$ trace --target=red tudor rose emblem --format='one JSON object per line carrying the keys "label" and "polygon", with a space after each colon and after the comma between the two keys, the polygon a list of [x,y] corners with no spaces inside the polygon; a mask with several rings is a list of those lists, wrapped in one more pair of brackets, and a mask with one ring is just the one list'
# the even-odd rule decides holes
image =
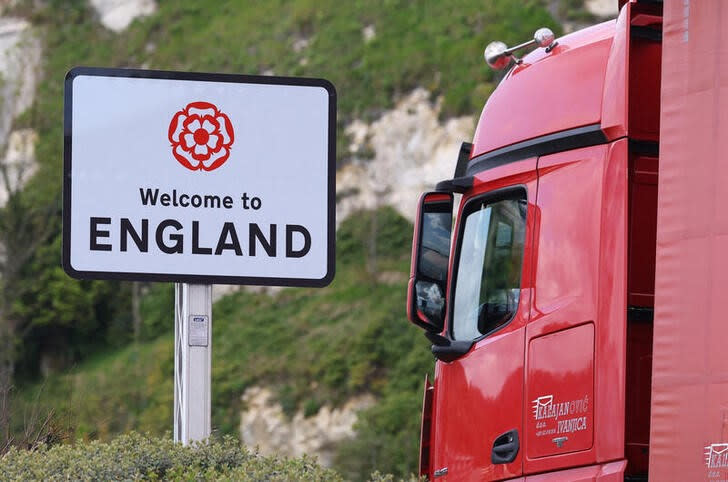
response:
{"label": "red tudor rose emblem", "polygon": [[205,102],[192,102],[183,110],[176,113],[170,124],[168,134],[169,140],[172,144],[172,153],[179,163],[191,170],[198,170],[211,171],[219,167],[228,159],[231,147],[234,141],[234,132],[230,119],[213,104]]}

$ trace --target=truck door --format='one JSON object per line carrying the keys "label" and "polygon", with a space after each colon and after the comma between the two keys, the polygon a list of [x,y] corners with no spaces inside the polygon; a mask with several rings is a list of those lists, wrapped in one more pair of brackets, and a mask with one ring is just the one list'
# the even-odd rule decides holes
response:
{"label": "truck door", "polygon": [[519,476],[522,472],[522,421],[525,329],[529,318],[531,267],[531,237],[533,221],[536,216],[536,159],[532,158],[489,169],[476,176],[473,192],[461,203],[449,289],[448,338],[473,343],[471,349],[464,355],[450,362],[439,361],[436,367],[435,420],[432,467],[435,480],[490,480]]}
{"label": "truck door", "polygon": [[540,157],[538,163],[538,211],[540,215],[534,234],[533,291],[531,318],[526,329],[524,423],[524,474],[529,474],[624,458],[624,402],[626,288],[627,190],[627,139]]}

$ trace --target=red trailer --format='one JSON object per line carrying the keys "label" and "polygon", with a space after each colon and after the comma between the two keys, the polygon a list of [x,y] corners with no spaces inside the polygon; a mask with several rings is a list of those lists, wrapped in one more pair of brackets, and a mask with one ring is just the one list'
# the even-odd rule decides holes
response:
{"label": "red trailer", "polygon": [[[541,47],[519,59],[501,43],[485,51],[490,65],[511,67],[484,107],[472,144],[464,143],[453,178],[439,183],[435,192],[423,194],[415,228],[407,310],[409,320],[425,330],[436,358],[435,380],[425,382],[420,472],[433,480],[648,480],[728,480],[728,358],[723,347],[728,331],[719,302],[728,283],[727,216],[720,212],[721,187],[728,184],[728,163],[721,163],[728,132],[721,129],[728,102],[728,61],[720,27],[728,24],[728,5],[718,0],[633,1],[621,3],[619,18],[554,40],[540,30],[535,39]],[[461,194],[453,224],[454,194]]]}

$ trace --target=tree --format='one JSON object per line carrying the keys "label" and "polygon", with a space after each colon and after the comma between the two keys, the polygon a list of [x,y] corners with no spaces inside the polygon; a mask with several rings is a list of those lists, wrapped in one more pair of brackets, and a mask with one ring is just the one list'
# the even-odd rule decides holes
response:
{"label": "tree", "polygon": [[6,148],[0,148],[0,152],[5,153],[0,160],[0,192],[4,193],[5,203],[0,209],[0,447],[5,446],[10,439],[10,395],[13,385],[18,340],[22,335],[20,322],[13,314],[12,305],[17,296],[18,281],[23,267],[38,247],[47,239],[51,223],[43,222],[39,219],[40,211],[28,205],[22,194],[22,186],[32,170],[33,164],[30,159],[10,155]]}

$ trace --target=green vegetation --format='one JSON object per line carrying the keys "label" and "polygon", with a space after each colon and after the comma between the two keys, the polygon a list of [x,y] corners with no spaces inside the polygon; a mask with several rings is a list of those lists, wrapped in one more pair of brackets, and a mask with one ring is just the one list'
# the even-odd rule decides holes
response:
{"label": "green vegetation", "polygon": [[[60,268],[63,77],[71,67],[79,65],[314,76],[330,79],[338,90],[339,163],[348,161],[344,128],[353,119],[373,120],[411,89],[422,85],[443,100],[442,116],[478,113],[497,80],[482,60],[483,45],[496,38],[513,44],[529,38],[539,26],[560,30],[540,0],[489,0],[341,2],[312,0],[253,2],[222,0],[213,3],[188,0],[162,1],[156,14],[136,21],[119,35],[103,28],[86,0],[20,1],[13,12],[29,19],[38,27],[43,43],[42,76],[34,106],[16,120],[15,127],[32,127],[40,134],[36,149],[40,171],[19,195],[13,209],[0,209],[0,226],[11,226],[15,219],[32,219],[32,223],[14,243],[32,250],[22,260],[16,277],[0,285],[0,325],[11,326],[17,389],[11,418],[15,440],[27,440],[35,422],[49,431],[49,440],[108,439],[133,428],[159,435],[171,427],[173,390],[172,293],[171,285],[142,285],[141,326],[134,337],[130,284],[70,280]],[[341,402],[354,393],[375,393],[381,402],[360,417],[358,439],[340,446],[337,463],[345,476],[360,480],[375,469],[402,475],[416,470],[422,378],[433,365],[426,340],[405,322],[405,294],[411,226],[389,209],[353,216],[339,229],[336,281],[322,290],[286,289],[274,296],[241,292],[222,299],[214,308],[213,425],[218,433],[236,434],[243,391],[254,383],[274,386],[288,414],[300,408],[312,416],[323,404]],[[377,238],[373,239],[370,226],[376,214]],[[59,373],[40,380],[41,370]],[[376,33],[367,41],[364,30]],[[33,239],[48,240],[35,247]]]}
{"label": "green vegetation", "polygon": [[[416,2],[384,0],[376,3],[320,1],[313,0],[254,2],[227,0],[211,4],[180,0],[160,3],[157,14],[135,21],[125,33],[114,34],[99,24],[97,16],[85,0],[50,0],[46,2],[21,2],[14,13],[30,18],[42,35],[44,52],[41,81],[34,106],[16,121],[16,127],[34,127],[40,136],[35,150],[40,164],[39,172],[23,192],[24,204],[44,214],[43,235],[50,239],[23,267],[21,281],[14,290],[13,317],[21,328],[19,366],[22,377],[36,376],[40,351],[62,362],[78,360],[111,344],[125,344],[131,341],[130,290],[127,285],[70,281],[60,268],[60,239],[63,77],[72,66],[82,65],[147,68],[315,76],[328,78],[338,87],[339,161],[346,162],[347,143],[342,134],[344,125],[356,118],[374,119],[401,95],[420,85],[443,97],[443,115],[477,114],[494,86],[493,75],[482,60],[482,47],[493,38],[515,43],[529,37],[536,28],[546,25],[560,31],[539,0],[514,3],[508,0],[477,1],[465,0]],[[376,35],[367,42],[362,29],[371,26]],[[52,346],[43,346],[47,339],[53,339]]]}
{"label": "green vegetation", "polygon": [[170,438],[158,438],[131,433],[116,438],[108,443],[95,442],[47,447],[44,443],[31,450],[12,449],[0,459],[0,472],[6,481],[51,480],[164,480],[187,481],[193,480],[284,481],[341,481],[341,477],[333,471],[323,468],[310,458],[288,459],[260,456],[239,445],[237,441],[229,437],[206,444],[197,444],[186,447],[174,443]]}
{"label": "green vegetation", "polygon": [[[338,230],[338,271],[332,286],[322,289],[286,289],[273,296],[240,291],[224,298],[215,305],[213,324],[213,425],[217,433],[236,434],[240,423],[241,395],[247,387],[258,384],[276,387],[283,407],[291,414],[300,408],[312,416],[322,404],[336,404],[357,393],[373,393],[382,401],[361,417],[360,429],[364,439],[343,445],[338,464],[348,477],[360,478],[379,468],[403,476],[415,470],[419,438],[420,392],[424,376],[433,366],[426,339],[404,321],[405,295],[412,226],[389,207],[373,213],[365,212],[347,219]],[[21,432],[29,419],[43,420],[53,411],[53,437],[63,439],[107,439],[120,432],[136,429],[160,435],[172,427],[174,351],[171,332],[173,321],[168,284],[147,295],[148,311],[159,298],[169,304],[166,312],[159,310],[158,319],[145,319],[145,326],[167,326],[167,334],[150,341],[94,356],[73,369],[21,390],[13,417],[16,434]],[[378,229],[376,241],[379,248],[376,271],[366,271],[369,229],[373,215],[377,216]],[[359,461],[361,450],[366,450],[371,455]]]}

